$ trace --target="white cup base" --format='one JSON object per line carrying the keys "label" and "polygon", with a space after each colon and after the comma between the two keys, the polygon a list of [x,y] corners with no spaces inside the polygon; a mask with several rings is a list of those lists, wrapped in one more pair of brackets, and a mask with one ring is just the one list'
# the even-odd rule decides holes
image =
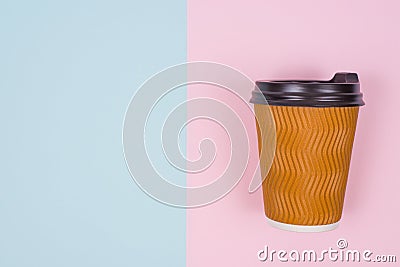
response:
{"label": "white cup base", "polygon": [[299,232],[323,232],[330,231],[335,229],[339,226],[339,222],[331,223],[333,224],[319,225],[300,225],[288,224],[276,221],[273,220],[267,217],[267,220],[270,225],[276,228],[288,231]]}

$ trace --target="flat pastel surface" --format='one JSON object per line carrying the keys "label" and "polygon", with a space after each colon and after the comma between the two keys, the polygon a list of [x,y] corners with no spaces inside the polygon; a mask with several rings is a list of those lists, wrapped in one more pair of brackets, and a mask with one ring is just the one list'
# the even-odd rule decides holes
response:
{"label": "flat pastel surface", "polygon": [[[213,266],[257,266],[276,264],[281,262],[259,262],[256,253],[267,245],[274,249],[325,249],[336,246],[338,238],[346,238],[350,249],[369,249],[378,254],[399,254],[398,238],[400,234],[398,223],[400,219],[398,210],[400,181],[398,175],[398,152],[400,148],[400,127],[398,122],[400,91],[400,79],[398,73],[400,65],[400,36],[396,34],[400,19],[398,12],[400,6],[397,1],[320,1],[296,1],[292,0],[274,1],[206,1],[188,1],[188,60],[206,60],[220,62],[239,69],[254,80],[263,79],[329,79],[336,71],[353,71],[359,73],[366,104],[360,111],[342,220],[338,229],[323,233],[292,233],[273,228],[267,223],[263,211],[261,190],[250,196],[247,192],[250,177],[245,177],[229,195],[215,204],[199,209],[189,210],[187,216],[187,263],[188,267]],[[188,155],[196,153],[198,137],[188,128]],[[209,130],[209,135],[219,137],[221,148],[228,139],[215,133],[219,130],[211,127],[203,128]],[[215,88],[210,87],[201,94],[223,96],[214,92]],[[214,170],[216,176],[223,168],[224,158]],[[310,263],[288,263],[284,265],[306,266]],[[199,92],[189,90],[189,97],[196,96]],[[213,173],[209,172],[203,178],[209,180]],[[351,266],[358,263],[336,263]],[[226,99],[227,103],[235,104],[234,100]]]}

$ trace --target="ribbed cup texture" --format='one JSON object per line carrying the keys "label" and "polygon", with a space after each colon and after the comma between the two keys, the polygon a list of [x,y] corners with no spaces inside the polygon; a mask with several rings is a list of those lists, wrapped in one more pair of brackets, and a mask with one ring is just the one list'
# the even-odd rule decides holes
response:
{"label": "ribbed cup texture", "polygon": [[[334,107],[324,108],[254,105],[259,126],[265,128],[265,124],[270,122],[268,109],[270,109],[275,120],[276,134],[276,151],[269,173],[263,158],[260,159],[261,173],[266,178],[263,183],[263,192],[265,213],[268,218],[280,222],[298,225],[321,225],[334,223],[340,220],[342,212],[345,192],[359,107]],[[268,132],[262,138],[258,127],[259,147],[269,147],[267,142],[271,142]]]}

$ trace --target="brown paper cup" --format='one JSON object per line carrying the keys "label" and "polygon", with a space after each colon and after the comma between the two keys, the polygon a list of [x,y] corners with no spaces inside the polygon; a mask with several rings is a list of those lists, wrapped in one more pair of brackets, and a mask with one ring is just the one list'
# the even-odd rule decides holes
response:
{"label": "brown paper cup", "polygon": [[260,159],[261,173],[262,177],[266,177],[262,184],[265,214],[272,225],[283,229],[297,231],[326,231],[336,228],[341,217],[342,213],[354,138],[359,110],[359,105],[347,106],[324,106],[320,107],[310,106],[269,105],[255,104],[255,112],[259,126],[258,128],[259,148],[268,147],[268,142],[272,142],[268,134],[261,137],[260,127],[264,127],[268,122],[271,112],[275,122],[276,136],[276,151],[269,171],[266,167],[265,157]]}

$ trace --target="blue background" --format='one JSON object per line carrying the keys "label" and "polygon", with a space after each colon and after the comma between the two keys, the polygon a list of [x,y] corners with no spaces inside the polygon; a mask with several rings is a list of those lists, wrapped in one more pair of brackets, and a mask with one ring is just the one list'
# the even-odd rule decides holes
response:
{"label": "blue background", "polygon": [[0,110],[1,121],[0,142],[0,266],[184,266],[186,245],[185,236],[185,211],[162,205],[145,195],[134,183],[126,168],[122,151],[122,126],[125,110],[136,89],[150,76],[166,67],[186,61],[186,4],[184,0],[170,1],[3,1],[0,4]]}

